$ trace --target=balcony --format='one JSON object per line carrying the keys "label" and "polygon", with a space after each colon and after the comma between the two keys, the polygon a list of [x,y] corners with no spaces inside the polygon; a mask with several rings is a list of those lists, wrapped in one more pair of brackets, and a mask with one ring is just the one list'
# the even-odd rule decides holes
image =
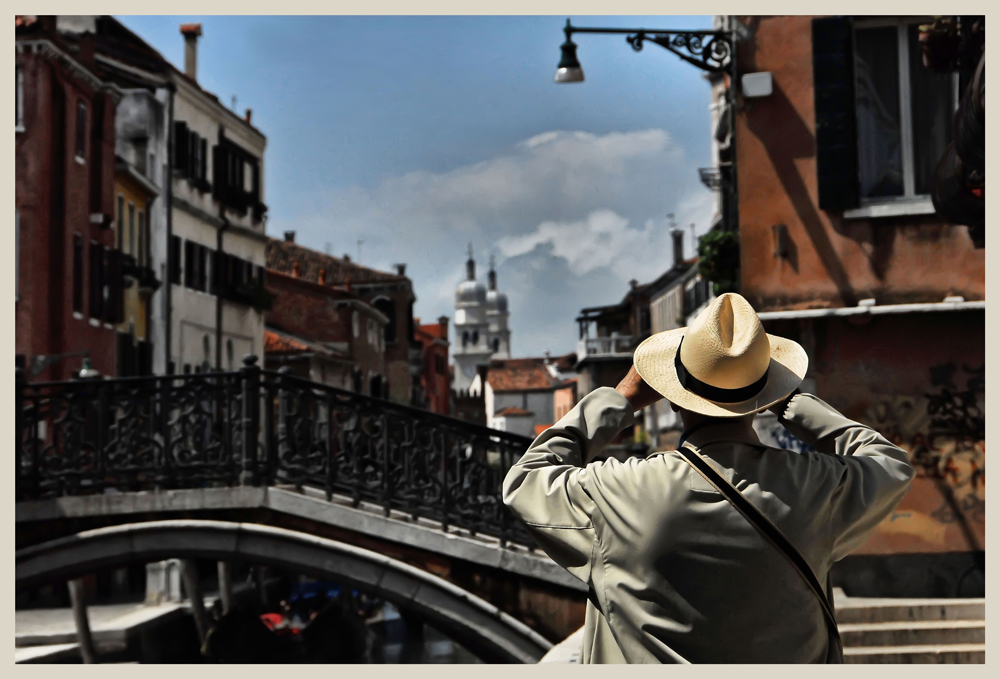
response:
{"label": "balcony", "polygon": [[579,340],[577,350],[577,361],[581,362],[586,359],[603,359],[626,358],[631,357],[635,338],[631,336],[613,336],[609,337],[584,338]]}

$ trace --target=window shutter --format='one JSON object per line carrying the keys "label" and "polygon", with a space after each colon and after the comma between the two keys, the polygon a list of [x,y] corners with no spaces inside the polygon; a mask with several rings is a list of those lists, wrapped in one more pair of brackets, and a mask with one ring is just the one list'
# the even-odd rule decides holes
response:
{"label": "window shutter", "polygon": [[225,147],[221,143],[213,146],[213,196],[217,199],[221,199],[223,194],[224,188],[226,183],[225,178],[228,159]]}
{"label": "window shutter", "polygon": [[181,276],[180,276],[182,265],[181,258],[182,254],[181,249],[181,241],[180,236],[172,235],[170,245],[170,264],[169,277],[170,283],[177,284],[181,284]]}
{"label": "window shutter", "polygon": [[207,181],[208,176],[207,173],[207,139],[200,139],[200,165],[198,177],[203,182]]}
{"label": "window shutter", "polygon": [[174,134],[173,147],[174,153],[173,166],[175,170],[184,175],[188,166],[189,134],[186,123],[179,121],[175,121],[174,126]]}
{"label": "window shutter", "polygon": [[853,29],[853,20],[849,17],[825,17],[812,19],[812,30],[817,170],[820,208],[827,211],[841,211],[859,206],[859,185],[857,164]]}
{"label": "window shutter", "polygon": [[196,244],[190,241],[184,241],[184,283],[185,287],[194,288],[195,258],[194,253]]}

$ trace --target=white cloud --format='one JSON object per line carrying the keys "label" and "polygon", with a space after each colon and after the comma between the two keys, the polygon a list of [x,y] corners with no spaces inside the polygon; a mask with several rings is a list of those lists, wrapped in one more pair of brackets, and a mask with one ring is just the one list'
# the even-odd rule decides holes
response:
{"label": "white cloud", "polygon": [[556,352],[571,351],[576,343],[573,319],[581,307],[610,303],[623,297],[629,279],[649,280],[670,266],[672,255],[665,213],[674,212],[689,241],[688,223],[694,222],[703,234],[714,211],[714,196],[697,181],[697,170],[668,133],[660,129],[599,135],[583,132],[549,131],[527,139],[500,156],[440,174],[422,171],[385,179],[372,189],[353,188],[328,192],[314,211],[301,213],[294,221],[272,224],[272,232],[296,228],[301,243],[319,250],[331,242],[334,254],[357,254],[356,240],[363,240],[362,263],[384,269],[405,261],[418,298],[416,313],[426,319],[453,314],[453,291],[464,276],[466,242],[474,242],[479,275],[484,277],[488,251],[498,255],[499,286],[511,297],[512,344],[516,355],[535,355],[548,348]]}

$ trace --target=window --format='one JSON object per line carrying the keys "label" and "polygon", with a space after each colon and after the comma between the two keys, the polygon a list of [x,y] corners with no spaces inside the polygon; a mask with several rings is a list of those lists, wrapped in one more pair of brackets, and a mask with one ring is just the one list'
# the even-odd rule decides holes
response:
{"label": "window", "polygon": [[354,338],[358,338],[360,333],[360,324],[359,313],[355,310],[352,315],[352,330]]}
{"label": "window", "polygon": [[72,281],[73,307],[73,311],[82,314],[83,308],[83,281],[84,277],[83,270],[83,239],[81,233],[75,233],[73,237],[73,277]]}
{"label": "window", "polygon": [[76,120],[76,138],[75,155],[80,161],[84,161],[86,157],[87,108],[85,101],[78,101]]}
{"label": "window", "polygon": [[180,236],[172,235],[170,240],[169,263],[169,281],[173,284],[181,284],[182,258],[182,251]]}
{"label": "window", "polygon": [[118,194],[116,204],[116,217],[117,235],[119,247],[123,247],[126,236],[124,227],[125,199],[122,194]]}
{"label": "window", "polygon": [[814,80],[815,87],[817,167],[821,208],[825,210],[878,209],[884,211],[884,206],[928,203],[934,171],[950,141],[952,116],[958,104],[958,75],[935,73],[923,66],[918,26],[927,20],[916,17],[859,19],[844,17],[826,17],[813,20]]}
{"label": "window", "polygon": [[958,75],[934,73],[923,66],[918,36],[918,24],[900,20],[892,25],[858,26],[856,30],[856,103],[858,134],[859,178],[862,199],[925,196],[929,194],[934,170],[950,140],[950,126],[952,114],[957,104],[955,81]]}
{"label": "window", "polygon": [[101,319],[104,307],[103,300],[104,293],[103,266],[103,247],[95,241],[91,241],[90,245],[89,260],[90,291],[89,310],[90,317],[94,319]]}
{"label": "window", "polygon": [[384,338],[387,343],[394,343],[397,339],[397,330],[395,306],[395,302],[387,297],[379,297],[373,301],[373,305],[376,309],[387,317],[389,321],[384,330]]}
{"label": "window", "polygon": [[135,257],[137,252],[135,243],[136,239],[136,211],[135,204],[129,201],[128,206],[128,229],[127,227],[128,236],[127,243],[128,245],[126,253]]}
{"label": "window", "polygon": [[234,350],[233,343],[231,339],[227,339],[226,346],[227,362],[229,370],[234,370]]}
{"label": "window", "polygon": [[16,131],[24,131],[24,74],[22,66],[16,66],[16,74],[15,117]]}
{"label": "window", "polygon": [[156,184],[156,156],[154,152],[149,151],[146,170],[146,176],[152,183]]}
{"label": "window", "polygon": [[193,289],[195,286],[197,272],[196,265],[196,245],[194,242],[185,240],[184,243],[184,286]]}
{"label": "window", "polygon": [[147,261],[146,254],[145,216],[145,214],[141,209],[137,213],[137,251],[135,255],[137,262],[140,266],[145,266]]}

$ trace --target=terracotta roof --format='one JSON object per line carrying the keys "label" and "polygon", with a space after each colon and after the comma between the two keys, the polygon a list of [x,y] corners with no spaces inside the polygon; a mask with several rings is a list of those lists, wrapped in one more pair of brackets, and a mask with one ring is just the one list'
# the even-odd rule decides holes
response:
{"label": "terracotta roof", "polygon": [[433,324],[425,325],[419,324],[419,319],[414,319],[417,324],[417,329],[421,332],[426,334],[435,339],[440,339],[447,340],[447,326],[442,327],[440,324]]}
{"label": "terracotta roof", "polygon": [[491,362],[488,369],[487,380],[493,390],[498,392],[511,391],[541,390],[551,388],[556,382],[546,367],[544,358],[525,358],[517,359],[495,360]]}
{"label": "terracotta roof", "polygon": [[297,262],[299,277],[314,282],[318,282],[320,270],[324,271],[324,279],[327,284],[360,284],[380,282],[408,281],[407,276],[380,271],[359,265],[348,260],[331,256],[302,246],[290,241],[269,238],[266,247],[267,268],[291,275],[294,266]]}
{"label": "terracotta roof", "polygon": [[495,414],[498,416],[530,416],[534,414],[529,411],[519,408],[513,406],[504,409]]}
{"label": "terracotta roof", "polygon": [[349,357],[337,350],[328,346],[300,338],[268,326],[265,330],[265,353],[281,354],[304,353],[312,353],[321,355],[327,358],[351,361]]}
{"label": "terracotta roof", "polygon": [[540,424],[534,426],[535,435],[537,436],[553,425],[549,424]]}
{"label": "terracotta roof", "polygon": [[303,352],[308,350],[306,345],[288,336],[269,330],[265,330],[265,353],[282,353]]}

